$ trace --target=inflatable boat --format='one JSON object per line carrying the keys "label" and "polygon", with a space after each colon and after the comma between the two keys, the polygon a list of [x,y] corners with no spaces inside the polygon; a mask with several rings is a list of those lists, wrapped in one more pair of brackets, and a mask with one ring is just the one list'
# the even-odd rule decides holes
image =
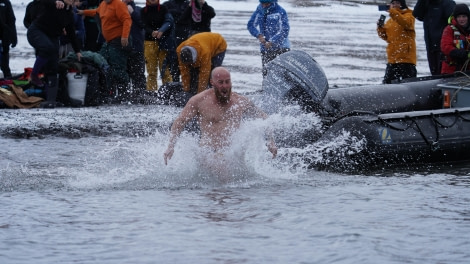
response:
{"label": "inflatable boat", "polygon": [[[454,75],[425,77],[401,80],[397,83],[329,89],[327,79],[320,65],[307,53],[300,51],[289,51],[267,64],[268,74],[263,83],[263,95],[270,103],[265,110],[269,112],[275,112],[284,104],[298,104],[304,112],[316,112],[322,121],[321,133],[312,133],[308,141],[303,141],[304,145],[313,144],[320,146],[346,134],[362,142],[362,147],[353,149],[346,146],[332,151],[328,149],[322,153],[323,158],[311,161],[311,168],[339,171],[353,171],[374,169],[398,165],[408,165],[463,162],[470,161],[470,77],[464,73],[455,73]],[[284,147],[291,145],[298,146],[298,142],[283,141]]]}

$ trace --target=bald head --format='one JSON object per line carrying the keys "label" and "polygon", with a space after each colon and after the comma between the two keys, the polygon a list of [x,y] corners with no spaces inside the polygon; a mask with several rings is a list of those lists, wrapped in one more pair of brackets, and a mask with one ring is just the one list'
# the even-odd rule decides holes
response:
{"label": "bald head", "polygon": [[226,68],[222,67],[217,67],[213,69],[211,75],[211,79],[217,79],[221,76],[226,76],[230,77],[230,73]]}

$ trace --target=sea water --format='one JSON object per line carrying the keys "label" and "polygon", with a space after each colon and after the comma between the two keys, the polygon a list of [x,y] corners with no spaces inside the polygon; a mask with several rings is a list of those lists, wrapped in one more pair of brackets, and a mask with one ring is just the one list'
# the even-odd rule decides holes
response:
{"label": "sea water", "polygon": [[[247,120],[233,139],[238,144],[226,155],[239,165],[232,178],[224,181],[211,177],[196,162],[198,154],[197,135],[190,132],[183,133],[176,146],[175,156],[164,166],[163,155],[168,143],[169,127],[180,109],[166,106],[133,106],[123,105],[92,108],[11,110],[0,110],[0,263],[312,263],[467,263],[470,258],[470,164],[447,166],[411,166],[360,173],[330,172],[309,168],[309,162],[330,162],[319,154],[323,151],[359,151],[363,145],[361,141],[344,134],[327,143],[280,147],[278,156],[274,160],[266,148],[263,133],[266,128],[273,128],[278,143],[292,143],[319,129],[316,117],[291,108],[272,115],[266,121]],[[375,29],[380,13],[374,5],[365,5],[347,1],[280,1],[289,14],[293,48],[299,48],[311,54],[325,70],[331,88],[380,83],[385,69],[385,42],[377,37]],[[223,63],[232,71],[234,89],[247,95],[261,89],[259,43],[246,32],[246,23],[259,1],[207,1],[216,9],[217,15],[212,24],[213,31],[222,33],[230,45]],[[26,31],[21,24],[26,3],[13,0],[19,35],[18,47],[10,50],[12,67],[21,70],[34,60],[34,54],[25,38]],[[421,22],[416,22],[419,76],[428,73]]]}
{"label": "sea water", "polygon": [[[291,137],[293,133],[317,128],[316,116],[302,116],[294,106],[264,120],[247,120],[233,136],[234,146],[226,155],[236,160],[238,170],[232,170],[231,178],[221,181],[198,167],[197,133],[186,132],[179,138],[173,157],[165,167],[163,159],[169,136],[168,126],[180,110],[167,106],[111,106],[68,110],[32,110],[15,117],[20,129],[2,129],[0,175],[0,263],[158,263],[447,263],[466,263],[470,255],[470,206],[470,166],[418,168],[414,170],[381,170],[364,174],[350,174],[309,169],[305,157],[315,155],[302,148],[279,148],[278,158],[273,159],[265,144],[264,131],[270,127],[276,127],[275,137]],[[39,116],[53,118],[54,114],[62,123],[54,125]],[[15,115],[17,110],[5,110],[1,117]],[[341,145],[344,139],[340,137],[330,145]],[[139,115],[147,116],[144,122],[139,121]],[[241,159],[238,154],[242,149],[244,153]]]}

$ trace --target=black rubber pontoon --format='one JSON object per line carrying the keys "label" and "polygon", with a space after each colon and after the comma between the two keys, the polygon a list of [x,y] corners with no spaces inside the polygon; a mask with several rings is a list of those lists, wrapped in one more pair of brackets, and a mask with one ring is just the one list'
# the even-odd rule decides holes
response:
{"label": "black rubber pontoon", "polygon": [[[321,135],[314,137],[310,143],[319,145],[331,142],[345,134],[365,142],[362,149],[351,151],[346,148],[338,148],[336,152],[326,151],[320,161],[312,161],[311,167],[329,170],[342,171],[368,170],[397,164],[455,162],[470,160],[470,77],[460,75],[426,78],[418,78],[413,81],[407,80],[401,83],[373,85],[334,89],[329,89],[323,69],[307,54],[300,51],[292,51],[282,55],[269,63],[267,77],[263,84],[263,91],[266,97],[277,97],[277,103],[298,103],[305,111],[316,112],[324,124]],[[298,146],[298,142],[286,142],[288,144]],[[462,87],[468,87],[469,91],[462,92]]]}

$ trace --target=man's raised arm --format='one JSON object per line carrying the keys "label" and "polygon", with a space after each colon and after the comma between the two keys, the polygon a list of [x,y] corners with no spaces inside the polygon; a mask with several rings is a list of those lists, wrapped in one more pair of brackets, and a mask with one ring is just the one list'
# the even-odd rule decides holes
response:
{"label": "man's raised arm", "polygon": [[196,116],[197,112],[197,107],[195,98],[193,96],[188,102],[180,114],[173,123],[171,127],[169,144],[166,151],[164,153],[164,157],[165,165],[167,165],[168,160],[172,158],[174,151],[174,147],[176,143],[177,139],[182,132],[184,128],[189,121]]}

